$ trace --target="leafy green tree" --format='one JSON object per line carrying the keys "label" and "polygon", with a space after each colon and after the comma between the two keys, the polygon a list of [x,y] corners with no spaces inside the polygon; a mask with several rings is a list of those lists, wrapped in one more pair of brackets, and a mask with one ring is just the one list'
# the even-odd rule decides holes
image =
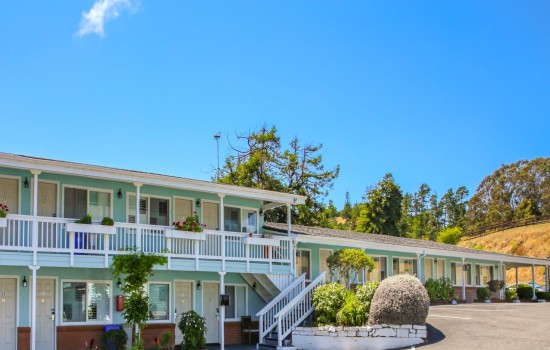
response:
{"label": "leafy green tree", "polygon": [[[292,193],[306,196],[305,205],[299,205],[293,208],[292,214],[294,223],[308,225],[323,225],[325,206],[323,202],[339,173],[339,166],[329,170],[325,169],[321,152],[322,145],[301,144],[298,138],[292,139],[287,150],[283,150],[275,126],[270,129],[264,127],[258,132],[253,132],[248,136],[239,138],[247,141],[243,148],[232,147],[233,153],[226,158],[224,166],[221,170],[221,178],[212,180],[223,183],[255,188]],[[287,214],[285,209],[276,209],[266,212],[266,220],[276,222],[285,222]]]}
{"label": "leafy green tree", "polygon": [[390,173],[387,173],[379,183],[367,193],[367,202],[362,205],[355,229],[355,231],[360,232],[384,234],[399,236],[399,229],[398,225],[401,218],[401,205],[403,197],[401,190]]}
{"label": "leafy green tree", "polygon": [[133,325],[136,330],[134,342],[132,349],[139,350],[143,350],[144,345],[141,334],[149,317],[149,296],[144,292],[143,288],[147,283],[150,277],[154,275],[153,268],[155,265],[164,266],[168,261],[166,256],[158,255],[135,250],[129,253],[117,255],[113,258],[112,266],[114,279],[124,279],[123,291],[126,296],[123,303],[123,310],[122,315],[127,323]]}
{"label": "leafy green tree", "polygon": [[462,230],[458,227],[451,227],[443,229],[438,235],[437,238],[437,242],[455,245],[459,242],[462,235]]}
{"label": "leafy green tree", "polygon": [[337,251],[326,259],[326,262],[333,276],[336,272],[341,283],[345,285],[349,290],[351,281],[352,273],[357,273],[364,269],[370,270],[374,269],[374,260],[362,250],[357,248],[353,249],[349,248]]}
{"label": "leafy green tree", "polygon": [[350,196],[349,191],[346,191],[345,200],[344,206],[340,214],[342,218],[348,220],[352,218],[352,208],[350,200]]}

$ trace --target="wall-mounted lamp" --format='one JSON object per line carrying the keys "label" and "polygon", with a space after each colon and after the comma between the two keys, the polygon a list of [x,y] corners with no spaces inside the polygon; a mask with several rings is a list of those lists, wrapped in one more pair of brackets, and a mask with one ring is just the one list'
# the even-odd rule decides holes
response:
{"label": "wall-mounted lamp", "polygon": [[195,203],[196,207],[201,207],[201,200],[197,198]]}
{"label": "wall-mounted lamp", "polygon": [[122,197],[122,192],[120,187],[117,193],[117,196],[120,200]]}
{"label": "wall-mounted lamp", "polygon": [[260,209],[259,212],[260,215],[263,215],[264,212],[263,209]]}
{"label": "wall-mounted lamp", "polygon": [[27,287],[27,282],[26,277],[25,275],[22,281],[22,285],[23,287]]}
{"label": "wall-mounted lamp", "polygon": [[436,258],[434,258],[434,262],[437,263],[438,261],[438,259]]}
{"label": "wall-mounted lamp", "polygon": [[122,287],[122,283],[120,279],[118,279],[117,286],[120,290]]}
{"label": "wall-mounted lamp", "polygon": [[178,314],[177,313],[177,308],[175,308],[174,311],[174,319],[177,319]]}
{"label": "wall-mounted lamp", "polygon": [[255,281],[252,286],[253,290],[256,290],[257,286]]}
{"label": "wall-mounted lamp", "polygon": [[201,286],[201,281],[197,281],[196,288],[200,290]]}
{"label": "wall-mounted lamp", "polygon": [[24,188],[29,188],[29,182],[27,177],[26,176],[24,183]]}
{"label": "wall-mounted lamp", "polygon": [[55,310],[53,307],[51,310],[51,320],[54,321],[55,319]]}

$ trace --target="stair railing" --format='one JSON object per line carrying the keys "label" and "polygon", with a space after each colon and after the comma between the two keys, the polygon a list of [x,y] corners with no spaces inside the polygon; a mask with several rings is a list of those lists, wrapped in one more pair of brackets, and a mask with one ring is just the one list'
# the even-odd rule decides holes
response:
{"label": "stair railing", "polygon": [[297,296],[274,316],[277,320],[278,347],[281,347],[283,339],[290,334],[293,328],[297,327],[302,322],[313,312],[312,298],[314,290],[325,283],[325,272],[323,272],[313,281]]}
{"label": "stair railing", "polygon": [[266,335],[270,333],[274,329],[277,324],[274,316],[292,300],[296,298],[305,288],[305,278],[306,274],[304,273],[296,279],[263,308],[255,315],[259,317],[259,343],[263,342]]}

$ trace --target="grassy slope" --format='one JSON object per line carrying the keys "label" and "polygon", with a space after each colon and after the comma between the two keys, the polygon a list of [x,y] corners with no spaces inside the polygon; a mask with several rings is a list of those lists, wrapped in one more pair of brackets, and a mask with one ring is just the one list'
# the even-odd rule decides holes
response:
{"label": "grassy slope", "polygon": [[[458,245],[473,248],[476,246],[484,250],[493,251],[508,254],[542,258],[547,258],[550,254],[550,223],[517,228],[496,232],[482,237],[460,242]],[[525,281],[531,281],[531,268],[520,268],[518,271],[519,276],[518,278],[520,282]],[[544,285],[544,268],[538,266],[535,270],[536,279],[537,283]],[[507,285],[515,282],[515,269],[509,269],[507,272]]]}

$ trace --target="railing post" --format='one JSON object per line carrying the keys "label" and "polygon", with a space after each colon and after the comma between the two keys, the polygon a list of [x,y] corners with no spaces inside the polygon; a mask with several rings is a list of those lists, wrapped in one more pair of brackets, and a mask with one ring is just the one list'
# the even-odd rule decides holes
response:
{"label": "railing post", "polygon": [[259,320],[259,340],[258,338],[259,343],[263,343],[263,337],[265,336],[264,331],[263,324],[263,320],[265,313],[264,315],[260,315]]}
{"label": "railing post", "polygon": [[268,247],[269,270],[270,273],[272,273],[272,247],[270,244]]}
{"label": "railing post", "polygon": [[74,266],[74,259],[75,241],[75,233],[71,231],[70,233],[69,231],[69,243],[70,261],[70,265],[71,267]]}
{"label": "railing post", "polygon": [[199,248],[199,241],[197,240],[195,240],[195,268],[198,272],[199,268],[200,253]]}
{"label": "railing post", "polygon": [[280,348],[282,345],[282,333],[281,329],[282,327],[281,318],[283,317],[278,317],[277,324],[278,345]]}
{"label": "railing post", "polygon": [[104,234],[104,248],[103,246],[104,252],[104,266],[107,267],[108,267],[108,257],[109,239],[110,234]]}
{"label": "railing post", "polygon": [[250,247],[248,243],[245,243],[245,248],[246,266],[246,271],[249,272],[250,270]]}
{"label": "railing post", "polygon": [[222,267],[222,271],[225,271],[226,255],[225,249],[226,237],[225,232],[223,232],[220,239],[221,243],[221,249]]}
{"label": "railing post", "polygon": [[166,245],[168,262],[167,263],[167,269],[170,270],[171,268],[171,259],[172,253],[171,255],[172,249],[172,237],[171,239],[170,237],[166,239]]}

